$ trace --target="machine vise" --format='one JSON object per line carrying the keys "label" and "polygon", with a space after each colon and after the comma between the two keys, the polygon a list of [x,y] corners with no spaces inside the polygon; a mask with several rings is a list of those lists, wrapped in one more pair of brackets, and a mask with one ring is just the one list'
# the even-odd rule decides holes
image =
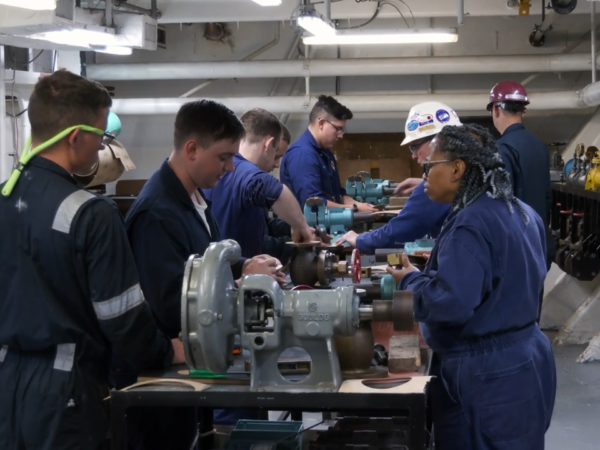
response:
{"label": "machine vise", "polygon": [[[272,277],[264,275],[245,276],[237,288],[231,270],[231,265],[239,261],[241,254],[240,246],[234,241],[227,240],[211,244],[203,256],[192,255],[186,263],[182,294],[182,339],[189,369],[208,370],[215,374],[225,374],[232,363],[235,336],[240,335],[242,347],[250,351],[251,391],[337,391],[343,380],[334,338],[353,336],[363,323],[371,321],[393,322],[395,330],[410,331],[414,326],[411,292],[395,291],[393,300],[373,301],[372,305],[362,305],[355,287],[342,287],[326,290],[299,290],[283,291]],[[291,347],[301,347],[308,353],[312,361],[310,373],[303,380],[293,381],[286,378],[278,371],[278,359],[282,352]]]}
{"label": "machine vise", "polygon": [[389,180],[377,179],[373,179],[368,172],[363,171],[351,176],[347,179],[345,188],[347,195],[358,201],[376,205],[386,205],[390,203],[388,197],[392,196],[397,184]]}
{"label": "machine vise", "polygon": [[318,228],[322,227],[326,229],[332,238],[332,243],[334,243],[347,232],[347,229],[352,228],[355,224],[373,222],[380,220],[380,216],[376,213],[363,213],[354,211],[349,208],[338,207],[330,208],[326,207],[321,198],[317,197],[313,197],[306,200],[304,208],[304,215],[309,226]]}

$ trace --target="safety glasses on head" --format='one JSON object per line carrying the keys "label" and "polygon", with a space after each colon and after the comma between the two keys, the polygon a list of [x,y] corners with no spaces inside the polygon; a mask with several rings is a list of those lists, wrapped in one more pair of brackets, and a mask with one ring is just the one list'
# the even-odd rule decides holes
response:
{"label": "safety glasses on head", "polygon": [[422,165],[424,172],[425,175],[428,176],[432,165],[438,164],[441,163],[445,163],[453,161],[454,160],[448,159],[430,161],[428,158]]}
{"label": "safety glasses on head", "polygon": [[64,130],[58,134],[34,148],[31,150],[31,137],[28,138],[17,167],[14,169],[2,190],[2,195],[8,197],[11,193],[25,167],[31,160],[36,155],[55,144],[67,136],[75,130],[79,129],[83,131],[92,133],[102,137],[102,145],[108,145],[115,139],[114,135],[108,133],[103,130],[84,124],[70,127]]}

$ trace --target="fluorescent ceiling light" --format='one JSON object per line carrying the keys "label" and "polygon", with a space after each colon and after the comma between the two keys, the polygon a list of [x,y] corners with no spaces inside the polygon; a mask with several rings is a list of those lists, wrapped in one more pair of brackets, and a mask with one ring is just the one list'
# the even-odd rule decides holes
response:
{"label": "fluorescent ceiling light", "polygon": [[277,6],[282,4],[282,0],[252,0],[256,3],[262,6]]}
{"label": "fluorescent ceiling light", "polygon": [[0,0],[0,5],[15,7],[32,10],[56,10],[56,0]]}
{"label": "fluorescent ceiling light", "polygon": [[332,24],[320,17],[311,15],[302,15],[297,18],[297,24],[301,27],[315,36],[332,36],[336,34],[336,29],[332,25]]}
{"label": "fluorescent ceiling light", "polygon": [[375,30],[367,32],[347,32],[338,30],[337,34],[330,36],[311,36],[302,38],[305,45],[332,45],[355,44],[396,44],[419,43],[440,43],[457,42],[458,38],[458,34],[455,28],[449,29],[429,29]]}
{"label": "fluorescent ceiling light", "polygon": [[86,29],[70,29],[68,30],[54,31],[42,33],[37,33],[29,36],[30,38],[43,40],[63,45],[82,46],[98,45],[99,46],[109,46],[115,42],[115,35],[108,32],[95,31]]}
{"label": "fluorescent ceiling light", "polygon": [[118,55],[130,55],[133,53],[133,49],[130,47],[114,46],[110,46],[100,47],[92,46],[92,50],[96,52],[111,54]]}

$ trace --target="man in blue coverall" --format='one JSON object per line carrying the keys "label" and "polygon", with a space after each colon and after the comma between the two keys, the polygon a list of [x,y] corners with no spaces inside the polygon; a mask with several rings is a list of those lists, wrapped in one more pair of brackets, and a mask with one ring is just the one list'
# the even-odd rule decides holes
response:
{"label": "man in blue coverall", "polygon": [[[278,259],[284,266],[289,262],[293,253],[293,247],[286,245],[287,242],[291,241],[291,227],[284,221],[276,217],[269,217],[269,210],[265,207],[266,233],[263,240],[262,252]],[[281,123],[282,130],[282,134],[276,155],[275,156],[274,168],[279,168],[281,160],[285,154],[291,142],[291,135],[289,130],[285,124]]]}
{"label": "man in blue coverall", "polygon": [[0,287],[0,449],[108,449],[109,422],[106,398],[109,394],[109,372],[111,353],[115,348],[138,370],[167,368],[173,362],[180,364],[185,360],[181,351],[174,360],[173,347],[168,337],[158,330],[142,291],[119,211],[111,201],[83,189],[73,177],[73,173],[89,173],[98,161],[98,152],[113,138],[105,133],[111,98],[102,86],[63,69],[41,79],[34,88],[28,107],[28,115],[31,126],[31,159],[21,157],[22,166],[14,171],[10,181],[3,184],[0,199]]}
{"label": "man in blue coverall", "polygon": [[250,257],[261,254],[265,232],[265,208],[270,208],[283,220],[290,225],[293,240],[299,242],[315,240],[314,232],[308,225],[299,205],[291,191],[270,173],[275,167],[275,160],[282,134],[281,123],[274,115],[264,109],[256,108],[242,114],[241,119],[245,132],[240,144],[240,152],[234,156],[234,171],[225,174],[215,187],[203,191],[206,198],[212,202],[214,214],[225,238],[235,240],[240,244],[243,256]]}
{"label": "man in blue coverall", "polygon": [[550,158],[548,150],[542,141],[524,128],[522,120],[529,102],[526,90],[520,83],[512,81],[504,81],[495,85],[490,93],[487,110],[491,112],[494,124],[501,136],[497,141],[502,159],[509,174],[512,182],[515,196],[533,208],[542,219],[546,233],[547,269],[549,270],[555,254],[555,244],[548,226],[549,212],[551,204],[550,165]]}
{"label": "man in blue coverall", "polygon": [[347,120],[352,119],[353,113],[330,96],[320,95],[309,116],[309,127],[301,137],[291,145],[282,161],[280,177],[283,184],[289,187],[295,196],[302,209],[307,199],[311,197],[320,197],[327,207],[333,207],[356,208],[360,212],[376,212],[376,208],[369,204],[358,202],[346,194],[345,190],[341,185],[335,156],[330,149],[337,141],[343,137]]}
{"label": "man in blue coverall", "polygon": [[[220,103],[204,100],[187,103],[182,107],[175,118],[174,150],[158,171],[151,176],[127,214],[126,221],[127,232],[140,275],[140,281],[160,328],[172,338],[178,337],[181,330],[181,295],[185,262],[191,254],[203,254],[211,243],[221,240],[219,228],[211,212],[211,204],[203,197],[200,188],[213,188],[226,172],[233,171],[233,158],[238,153],[240,141],[244,135],[243,126],[233,112]],[[195,408],[146,409],[139,420],[144,436],[145,449],[189,449],[195,436],[198,423]],[[278,271],[279,260],[262,255],[242,261],[232,267],[235,279],[244,274],[267,274],[284,283],[285,278]]]}
{"label": "man in blue coverall", "polygon": [[[336,242],[340,245],[346,242],[358,249],[361,253],[374,254],[376,249],[383,248],[397,248],[408,242],[423,238],[427,234],[436,238],[450,209],[449,205],[432,201],[424,192],[424,181],[420,178],[409,178],[402,183],[402,188],[412,191],[402,211],[385,225],[373,231],[359,235],[351,230]],[[422,165],[428,156],[430,142],[441,130],[446,125],[462,125],[456,112],[446,105],[438,102],[425,102],[414,106],[409,113],[405,126],[405,138],[401,145],[408,145],[413,158]]]}

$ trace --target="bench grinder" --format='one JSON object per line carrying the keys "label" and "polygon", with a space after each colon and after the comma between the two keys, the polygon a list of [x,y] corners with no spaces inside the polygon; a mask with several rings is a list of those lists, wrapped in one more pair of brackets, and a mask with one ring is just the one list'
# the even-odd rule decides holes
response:
{"label": "bench grinder", "polygon": [[[395,330],[413,330],[413,316],[412,293],[396,291],[393,300],[374,301],[372,305],[362,305],[354,287],[340,287],[328,290],[309,290],[283,291],[272,277],[264,275],[245,276],[237,288],[231,270],[231,265],[239,261],[241,254],[240,246],[233,239],[210,244],[204,256],[192,255],[186,263],[182,291],[182,339],[188,366],[192,369],[208,370],[215,374],[225,374],[233,361],[234,336],[240,335],[242,347],[251,353],[251,391],[336,391],[343,382],[334,340],[334,335],[353,336],[362,321],[376,321],[393,322]],[[278,359],[282,352],[291,347],[302,347],[312,359],[310,375],[300,381],[292,381],[283,377],[278,370]]]}

